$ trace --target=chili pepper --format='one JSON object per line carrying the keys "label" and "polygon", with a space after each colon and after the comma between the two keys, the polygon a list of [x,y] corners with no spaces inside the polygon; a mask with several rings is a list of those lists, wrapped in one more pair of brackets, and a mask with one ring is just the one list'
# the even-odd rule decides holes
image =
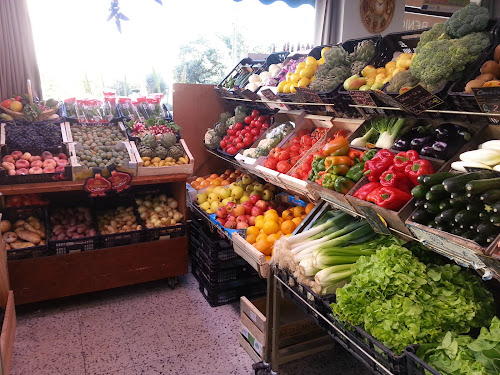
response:
{"label": "chili pepper", "polygon": [[405,173],[409,178],[414,185],[418,185],[419,183],[417,180],[418,176],[423,175],[428,175],[434,173],[434,169],[432,164],[430,161],[422,159],[418,159],[409,164],[405,168]]}
{"label": "chili pepper", "polygon": [[360,160],[364,162],[365,162],[372,159],[376,154],[378,152],[375,150],[368,150],[364,152]]}
{"label": "chili pepper", "polygon": [[349,158],[353,159],[359,158],[361,157],[363,153],[362,151],[351,148],[350,149],[348,154]]}
{"label": "chili pepper", "polygon": [[327,143],[321,150],[323,157],[332,156],[344,156],[348,154],[350,148],[347,138],[343,137],[338,137]]}
{"label": "chili pepper", "polygon": [[371,182],[365,185],[364,185],[356,191],[353,195],[355,197],[362,200],[366,200],[368,195],[374,190],[382,186],[379,182]]}
{"label": "chili pepper", "polygon": [[364,174],[368,176],[369,181],[372,182],[378,181],[382,173],[389,169],[389,167],[393,165],[393,161],[395,154],[386,149],[380,149],[376,154],[371,160],[365,162],[364,169]]}
{"label": "chili pepper", "polygon": [[398,153],[394,158],[394,165],[397,171],[401,172],[405,173],[405,166],[412,163],[420,157],[418,153],[414,150],[411,150],[407,151],[403,151]]}
{"label": "chili pepper", "polygon": [[393,166],[381,175],[380,180],[381,185],[387,187],[391,187],[396,188],[409,193],[413,185],[409,178],[402,172],[400,172]]}
{"label": "chili pepper", "polygon": [[323,186],[323,180],[326,174],[326,172],[324,171],[320,171],[316,176],[315,183],[321,186]]}
{"label": "chili pepper", "polygon": [[338,165],[344,165],[353,166],[354,164],[353,160],[347,156],[330,156],[325,159],[325,166],[327,171],[331,166]]}
{"label": "chili pepper", "polygon": [[374,190],[368,195],[366,200],[370,202],[374,203],[383,208],[398,211],[412,198],[411,194],[405,192],[399,189],[390,187],[386,187],[382,186]]}
{"label": "chili pepper", "polygon": [[311,173],[308,180],[315,181],[317,176],[319,172],[324,171],[325,171],[326,167],[325,166],[325,158],[316,157],[311,164]]}
{"label": "chili pepper", "polygon": [[329,167],[326,171],[328,173],[344,176],[347,174],[351,167],[348,165],[341,164],[339,165],[333,165]]}
{"label": "chili pepper", "polygon": [[341,176],[339,176],[335,174],[328,173],[324,176],[323,180],[323,184],[322,186],[327,189],[333,190],[335,185],[335,181]]}
{"label": "chili pepper", "polygon": [[358,182],[363,176],[363,171],[365,162],[359,162],[350,168],[348,172],[344,175],[348,178],[355,182]]}
{"label": "chili pepper", "polygon": [[355,184],[353,181],[345,177],[341,176],[340,176],[335,180],[334,185],[334,189],[338,192],[342,194],[347,194],[349,191]]}

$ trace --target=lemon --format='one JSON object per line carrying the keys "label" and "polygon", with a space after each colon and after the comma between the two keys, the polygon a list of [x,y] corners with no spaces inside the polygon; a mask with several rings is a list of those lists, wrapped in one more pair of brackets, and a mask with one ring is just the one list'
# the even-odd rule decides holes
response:
{"label": "lemon", "polygon": [[[295,84],[300,80],[301,76],[299,74],[295,73],[293,73],[290,77],[291,82]],[[304,69],[306,69],[305,67]],[[301,71],[302,73],[302,70]]]}
{"label": "lemon", "polygon": [[300,78],[308,78],[308,79],[312,77],[315,73],[315,69],[309,66],[307,66],[307,67],[301,70],[300,74]]}
{"label": "lemon", "polygon": [[294,85],[292,84],[290,87],[290,93],[296,93],[296,89]]}
{"label": "lemon", "polygon": [[311,77],[310,82],[312,82],[316,79],[315,75]]}
{"label": "lemon", "polygon": [[286,81],[282,81],[278,84],[277,88],[278,92],[282,93],[283,91],[284,86],[288,83]]}
{"label": "lemon", "polygon": [[310,84],[310,80],[308,78],[304,77],[300,79],[298,83],[298,87],[306,87]]}
{"label": "lemon", "polygon": [[318,60],[318,65],[323,65],[325,63],[325,59],[323,57]]}
{"label": "lemon", "polygon": [[306,59],[306,65],[317,65],[317,60],[312,56],[308,56]]}
{"label": "lemon", "polygon": [[290,86],[293,84],[287,83],[286,83],[283,88],[283,93],[289,93],[291,92],[290,90]]}
{"label": "lemon", "polygon": [[301,62],[297,65],[297,69],[295,70],[299,71],[306,67],[307,63],[306,65],[306,62]]}
{"label": "lemon", "polygon": [[324,47],[321,51],[321,57],[324,58],[324,53],[330,49],[330,47]]}

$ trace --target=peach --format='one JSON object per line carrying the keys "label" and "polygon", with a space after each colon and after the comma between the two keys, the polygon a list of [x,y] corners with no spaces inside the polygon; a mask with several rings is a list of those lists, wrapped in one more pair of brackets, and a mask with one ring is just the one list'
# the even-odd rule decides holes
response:
{"label": "peach", "polygon": [[4,162],[6,161],[2,162],[2,168],[4,168],[4,169],[9,171],[10,170],[15,170],[16,167],[15,167],[14,163],[8,162]]}
{"label": "peach", "polygon": [[24,168],[25,169],[30,167],[30,163],[28,162],[29,161],[24,159],[20,159],[16,161],[15,166],[18,169]]}
{"label": "peach", "polygon": [[39,156],[32,156],[29,161],[32,162],[37,161],[41,161],[41,157]]}
{"label": "peach", "polygon": [[43,166],[43,162],[40,160],[35,160],[37,161],[33,161],[31,164],[31,167],[35,167],[42,168]]}
{"label": "peach", "polygon": [[29,169],[29,174],[42,174],[43,172],[42,168],[38,167],[33,167]]}
{"label": "peach", "polygon": [[44,151],[41,156],[43,160],[52,159],[53,157],[53,155],[48,151]]}
{"label": "peach", "polygon": [[59,159],[67,160],[67,156],[63,153],[59,153],[58,156]]}
{"label": "peach", "polygon": [[5,155],[2,160],[4,162],[15,163],[15,161],[12,155]]}
{"label": "peach", "polygon": [[26,168],[21,168],[16,170],[16,175],[25,175],[29,174],[29,170]]}
{"label": "peach", "polygon": [[11,154],[14,159],[15,160],[16,160],[20,159],[23,154],[21,151],[13,151]]}
{"label": "peach", "polygon": [[55,168],[51,166],[48,166],[43,168],[43,173],[53,173],[55,172]]}
{"label": "peach", "polygon": [[55,172],[64,172],[65,168],[64,166],[60,165],[55,168]]}
{"label": "peach", "polygon": [[25,152],[21,157],[21,159],[28,160],[28,161],[30,160],[32,156],[29,152]]}
{"label": "peach", "polygon": [[46,159],[43,161],[43,165],[44,169],[46,167],[51,167],[55,168],[57,164],[53,159]]}
{"label": "peach", "polygon": [[57,166],[66,166],[68,164],[68,160],[58,160],[57,162]]}
{"label": "peach", "polygon": [[8,170],[8,175],[13,176],[11,175],[16,175],[16,170]]}
{"label": "peach", "polygon": [[60,160],[58,157],[53,157],[52,160],[56,161],[56,162]]}

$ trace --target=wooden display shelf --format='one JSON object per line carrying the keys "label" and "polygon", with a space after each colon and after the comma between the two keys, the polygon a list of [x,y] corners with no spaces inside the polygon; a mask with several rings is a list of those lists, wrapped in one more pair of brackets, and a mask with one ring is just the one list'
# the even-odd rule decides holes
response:
{"label": "wooden display shelf", "polygon": [[[4,195],[26,194],[55,192],[68,191],[74,191],[83,190],[84,180],[79,180],[77,181],[67,181],[42,183],[7,185],[0,186],[0,193]],[[175,174],[173,175],[145,176],[137,176],[132,178],[131,184],[135,185],[162,184],[174,182],[185,182],[189,175],[187,174]]]}
{"label": "wooden display shelf", "polygon": [[8,263],[11,287],[16,295],[16,304],[22,304],[58,298],[112,288],[179,276],[188,273],[188,242],[187,237],[176,238],[76,253],[14,261]]}

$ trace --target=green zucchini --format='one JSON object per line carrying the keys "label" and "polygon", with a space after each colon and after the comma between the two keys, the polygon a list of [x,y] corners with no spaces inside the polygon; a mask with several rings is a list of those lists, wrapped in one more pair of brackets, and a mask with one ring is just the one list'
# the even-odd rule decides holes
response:
{"label": "green zucchini", "polygon": [[422,208],[413,212],[412,216],[411,214],[411,219],[412,221],[417,223],[424,224],[430,220],[433,216],[433,215],[426,210]]}
{"label": "green zucchini", "polygon": [[500,200],[500,189],[492,189],[494,190],[489,190],[485,192],[484,192],[479,196],[482,202],[492,204]]}
{"label": "green zucchini", "polygon": [[456,214],[459,212],[459,209],[451,208],[453,209],[448,209],[442,212],[437,216],[436,216],[435,220],[438,225],[449,225],[449,223],[453,222]]}
{"label": "green zucchini", "polygon": [[438,225],[435,229],[445,232],[449,232],[449,230],[448,226],[442,225]]}
{"label": "green zucchini", "polygon": [[477,234],[476,236],[472,238],[472,240],[481,246],[486,247],[487,245],[487,236],[485,236],[481,234]]}
{"label": "green zucchini", "polygon": [[426,194],[429,190],[429,187],[427,187],[423,185],[416,185],[411,191],[412,196],[417,199],[424,199]]}
{"label": "green zucchini", "polygon": [[488,236],[486,240],[487,244],[488,245],[494,242],[497,237],[497,235],[492,235]]}
{"label": "green zucchini", "polygon": [[470,230],[471,231],[462,232],[464,233],[460,236],[468,239],[472,239],[477,236],[477,232],[476,231]]}
{"label": "green zucchini", "polygon": [[448,192],[445,190],[443,185],[433,185],[425,195],[425,199],[429,201],[440,201],[444,198],[449,196]]}
{"label": "green zucchini", "polygon": [[496,212],[500,212],[500,200],[499,202],[495,202],[492,206],[493,211],[496,213]]}
{"label": "green zucchini", "polygon": [[450,199],[446,199],[439,203],[439,207],[441,211],[447,210],[448,209],[453,208],[453,207],[450,202]]}
{"label": "green zucchini", "polygon": [[490,222],[494,224],[492,225],[499,226],[500,226],[500,214],[494,214],[490,216]]}
{"label": "green zucchini", "polygon": [[415,208],[419,209],[420,208],[424,208],[424,205],[426,201],[423,199],[419,199],[421,200],[415,200]]}
{"label": "green zucchini", "polygon": [[499,228],[496,227],[490,223],[479,223],[481,224],[477,225],[476,231],[481,234],[488,235],[486,236],[493,235],[497,235],[499,232]]}
{"label": "green zucchini", "polygon": [[500,179],[498,176],[497,178],[481,179],[469,181],[465,186],[466,191],[471,194],[479,194],[488,190],[496,189],[500,189]]}
{"label": "green zucchini", "polygon": [[451,199],[456,199],[464,196],[463,192],[454,192],[456,193],[451,193],[450,196]]}
{"label": "green zucchini", "polygon": [[455,216],[454,218],[455,222],[465,227],[469,227],[469,225],[473,223],[477,219],[477,215],[465,209],[464,210],[458,211]]}
{"label": "green zucchini", "polygon": [[426,202],[424,205],[424,207],[428,212],[432,214],[437,215],[441,213],[441,211],[439,208],[439,202]]}
{"label": "green zucchini", "polygon": [[472,212],[479,213],[482,209],[483,211],[483,204],[482,206],[481,202],[471,202],[466,205],[466,210]]}
{"label": "green zucchini", "polygon": [[465,191],[465,185],[469,182],[473,180],[484,179],[495,177],[496,173],[493,171],[481,171],[475,172],[467,173],[445,179],[442,183],[446,190],[450,193]]}
{"label": "green zucchini", "polygon": [[458,197],[454,198],[450,198],[450,200],[449,200],[452,207],[462,207],[466,205],[470,200],[464,195],[459,195]]}
{"label": "green zucchini", "polygon": [[451,177],[453,177],[457,175],[457,173],[449,172],[439,172],[441,173],[437,173],[430,175],[423,175],[418,177],[417,180],[419,183],[424,185],[430,187],[434,185],[440,184],[445,180]]}
{"label": "green zucchini", "polygon": [[458,227],[453,227],[450,231],[451,234],[460,236],[461,234],[462,236],[463,231],[464,230]]}
{"label": "green zucchini", "polygon": [[489,213],[486,211],[480,211],[479,216],[480,221],[485,222],[489,222],[490,220],[491,213]]}
{"label": "green zucchini", "polygon": [[474,223],[470,225],[469,224],[469,229],[472,230],[473,230],[477,231],[478,223],[476,222]]}
{"label": "green zucchini", "polygon": [[436,220],[431,220],[433,221],[428,222],[426,225],[431,228],[437,228],[438,226],[435,221]]}

